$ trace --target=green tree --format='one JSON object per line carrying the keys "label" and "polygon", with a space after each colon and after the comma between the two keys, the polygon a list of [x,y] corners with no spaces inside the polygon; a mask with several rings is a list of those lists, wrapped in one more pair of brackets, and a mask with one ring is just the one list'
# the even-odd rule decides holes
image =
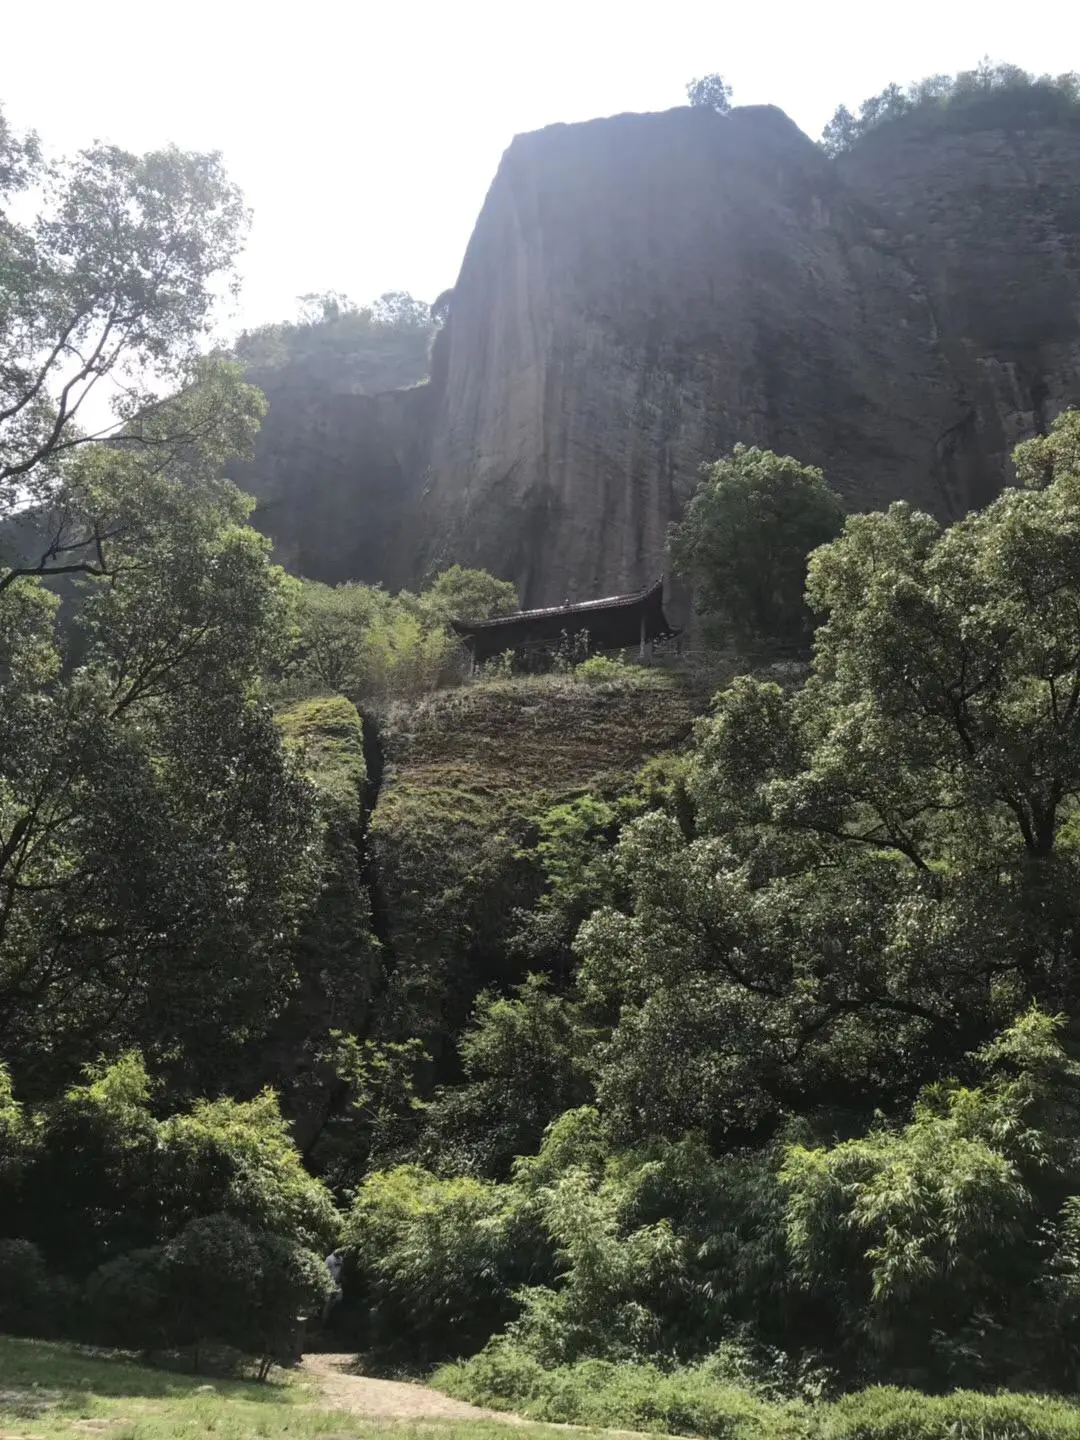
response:
{"label": "green tree", "polygon": [[706,616],[712,632],[720,641],[752,647],[771,646],[799,651],[808,645],[813,624],[803,599],[808,554],[840,533],[844,510],[819,470],[765,450],[738,444],[730,456],[702,469],[702,478],[681,522],[672,527],[669,543],[676,568],[693,583],[698,609]]}
{"label": "green tree", "polygon": [[[1080,1179],[1076,1129],[1078,1067],[1065,1048],[1062,1023],[1032,1009],[973,1057],[980,1084],[937,1083],[921,1095],[908,1122],[831,1146],[790,1146],[781,1177],[786,1188],[789,1243],[796,1272],[814,1299],[835,1321],[841,1344],[863,1372],[922,1386],[1071,1383],[1076,1367],[1060,1329],[1066,1307],[1045,1307],[1048,1290],[1056,1298],[1071,1287],[1075,1273],[1067,1246],[1073,1211],[1062,1209]],[[1046,1349],[1031,1353],[1035,1336]]]}
{"label": "green tree", "polygon": [[566,1111],[591,1099],[587,1050],[592,1037],[576,1006],[564,998],[550,993],[544,977],[532,975],[507,998],[483,991],[477,998],[473,1021],[458,1045],[465,1083],[443,1089],[427,1107],[426,1123],[417,1148],[432,1167],[450,1173],[472,1173],[495,1179],[508,1178],[515,1157],[535,1151],[549,1123]]}
{"label": "green tree", "polygon": [[858,120],[846,106],[841,104],[837,108],[830,120],[823,128],[821,138],[822,147],[829,156],[835,156],[851,148],[860,133]]}
{"label": "green tree", "polygon": [[[269,562],[266,543],[244,524],[251,505],[218,475],[227,459],[249,448],[265,407],[234,364],[197,358],[216,290],[229,276],[245,213],[216,158],[166,151],[139,157],[106,145],[48,165],[34,139],[3,130],[0,137],[6,193],[26,192],[0,222],[0,817],[0,1040],[18,1078],[46,1089],[104,1046],[120,1048],[132,1040],[204,1071],[204,1083],[276,1005],[289,978],[288,940],[310,891],[315,818],[308,786],[291,766],[258,693],[258,677],[286,643],[292,585]],[[108,381],[117,400],[112,421],[89,435],[81,424]],[[69,583],[63,628],[42,581]],[[210,1046],[205,1020],[210,1012],[222,1025]]]}
{"label": "green tree", "polygon": [[821,143],[827,153],[834,156],[851,149],[860,139],[882,126],[915,114],[940,124],[1025,123],[1052,121],[1074,115],[1080,106],[1080,74],[1069,72],[1055,76],[1031,74],[1014,65],[992,62],[986,57],[974,68],[954,75],[936,74],[903,87],[894,82],[862,102],[856,117],[842,104],[822,132]]}
{"label": "green tree", "polygon": [[731,106],[731,87],[719,73],[712,73],[692,80],[685,86],[689,104],[693,107],[711,109],[722,114],[729,113]]}
{"label": "green tree", "polygon": [[416,384],[428,375],[431,343],[436,329],[430,306],[405,292],[388,292],[370,304],[362,306],[335,292],[303,295],[298,320],[271,324],[244,333],[235,344],[235,355],[276,403],[301,402],[331,382],[339,386],[344,376],[365,394]]}
{"label": "green tree", "polygon": [[[208,331],[216,289],[229,278],[246,219],[239,192],[225,178],[218,157],[168,149],[140,156],[100,143],[69,159],[48,162],[34,135],[17,136],[0,117],[0,201],[20,200],[0,213],[0,521],[31,500],[41,506],[57,498],[67,461],[91,440],[119,435],[127,423],[188,378],[199,338]],[[44,525],[44,544],[20,567],[37,573],[102,569],[100,545],[109,532],[84,514],[77,526]],[[88,431],[83,423],[108,379],[115,380],[113,414]],[[37,211],[17,220],[30,196]],[[12,581],[1,569],[0,585]]]}
{"label": "green tree", "polygon": [[157,1119],[151,1104],[167,1106],[172,1097],[153,1085],[141,1057],[132,1052],[111,1063],[91,1067],[82,1082],[55,1099],[28,1107],[28,1123],[17,1170],[0,1174],[0,1233],[21,1236],[38,1245],[49,1263],[63,1274],[81,1277],[99,1265],[133,1249],[158,1246],[176,1237],[191,1220],[224,1213],[254,1231],[271,1233],[325,1254],[337,1238],[338,1218],[328,1190],[306,1172],[273,1093],[267,1091],[246,1102],[221,1097]]}
{"label": "green tree", "polygon": [[415,1165],[369,1175],[360,1188],[346,1222],[345,1236],[365,1288],[362,1303],[368,1315],[368,1344],[384,1351],[411,1354],[427,1362],[479,1346],[517,1310],[513,1291],[527,1278],[539,1258],[537,1234],[513,1190],[471,1177],[440,1179]]}
{"label": "green tree", "polygon": [[368,628],[383,619],[391,598],[377,588],[358,584],[347,584],[333,587],[304,579],[299,590],[296,620],[297,632],[290,668],[302,687],[355,696],[363,694],[367,683],[365,643]]}
{"label": "green tree", "polygon": [[454,619],[482,619],[515,610],[517,602],[514,586],[483,571],[454,566],[438,574],[427,589],[415,595],[405,590],[394,596],[378,588],[353,583],[332,587],[309,581],[302,582],[297,613],[297,629],[287,682],[293,688],[334,690],[357,699],[376,701],[423,693],[454,675],[453,659],[459,647],[449,622]]}
{"label": "green tree", "polygon": [[149,1350],[161,1347],[191,1347],[197,1370],[202,1348],[211,1343],[228,1346],[259,1359],[258,1379],[265,1380],[274,1361],[290,1362],[296,1358],[303,1320],[319,1311],[333,1284],[320,1256],[287,1238],[251,1229],[227,1214],[214,1214],[192,1220],[176,1237],[161,1247],[135,1250],[100,1267],[88,1280],[82,1332],[96,1338]]}
{"label": "green tree", "polygon": [[511,613],[519,608],[516,587],[510,582],[499,579],[486,571],[466,568],[455,564],[437,575],[420,597],[423,606],[434,622],[447,626],[452,619],[468,621],[482,620]]}
{"label": "green tree", "polygon": [[808,594],[827,619],[817,630],[812,677],[794,696],[745,677],[721,694],[701,732],[689,784],[697,815],[692,839],[665,814],[651,814],[625,828],[616,853],[630,902],[594,914],[579,934],[580,984],[603,1015],[618,1019],[599,1074],[598,1095],[627,1134],[672,1134],[700,1125],[720,1144],[771,1129],[784,1111],[897,1109],[1031,1000],[1071,1013],[1075,1000],[1077,754],[1080,719],[1080,535],[1077,530],[1079,416],[1073,412],[1016,454],[1021,477],[1040,488],[1015,489],[949,529],[905,506],[849,519],[843,535],[811,559]]}
{"label": "green tree", "polygon": [[235,418],[246,424],[254,402],[215,370],[206,387],[186,392],[142,424],[143,435],[172,434],[189,420],[206,430],[182,450],[89,448],[69,464],[62,494],[66,514],[93,515],[109,529],[103,575],[86,577],[75,628],[86,664],[62,676],[53,604],[33,577],[18,577],[0,595],[0,638],[11,675],[0,708],[0,1033],[13,1064],[62,1068],[108,1043],[183,1044],[192,1063],[206,1044],[208,1004],[222,1027],[201,1057],[210,1067],[280,1003],[289,975],[288,940],[314,885],[312,842],[317,822],[310,786],[296,771],[257,692],[258,674],[286,644],[291,590],[284,576],[269,565],[267,543],[243,524],[250,506],[213,472]]}

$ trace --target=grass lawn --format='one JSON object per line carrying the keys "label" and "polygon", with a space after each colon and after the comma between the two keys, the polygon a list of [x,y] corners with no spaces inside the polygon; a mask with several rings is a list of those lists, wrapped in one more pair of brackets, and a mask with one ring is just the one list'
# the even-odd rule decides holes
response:
{"label": "grass lawn", "polygon": [[[507,1440],[507,1426],[494,1422],[425,1422],[421,1424],[375,1423],[322,1407],[317,1390],[277,1373],[269,1384],[217,1379],[143,1367],[121,1357],[71,1346],[0,1337],[0,1440],[48,1440],[57,1436],[101,1436],[103,1440],[185,1440],[211,1436],[221,1440],[255,1436],[299,1440],[318,1437],[373,1437],[392,1434],[399,1440],[422,1433],[452,1440]],[[531,1424],[513,1431],[529,1430],[529,1440],[541,1440],[558,1432]]]}

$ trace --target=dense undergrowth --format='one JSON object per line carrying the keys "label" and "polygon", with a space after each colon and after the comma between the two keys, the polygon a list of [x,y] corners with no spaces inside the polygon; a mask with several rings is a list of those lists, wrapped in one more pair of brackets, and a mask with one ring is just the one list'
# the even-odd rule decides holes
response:
{"label": "dense undergrowth", "polygon": [[1080,1406],[1060,1398],[957,1390],[948,1395],[925,1395],[882,1385],[836,1399],[785,1396],[786,1377],[771,1382],[734,1350],[691,1368],[675,1369],[594,1359],[545,1370],[531,1356],[510,1348],[493,1348],[462,1364],[446,1365],[433,1374],[433,1384],[450,1395],[498,1410],[508,1410],[553,1423],[704,1437],[708,1440],[777,1440],[943,1440],[977,1436],[984,1440],[1068,1440],[1080,1433]]}
{"label": "dense undergrowth", "polygon": [[1056,124],[1080,124],[1080,73],[1036,76],[1010,64],[993,64],[986,58],[976,68],[953,75],[938,74],[904,87],[894,83],[862,102],[856,116],[842,104],[824,129],[821,143],[829,155],[841,154],[877,132],[887,133],[898,122],[924,133],[940,130],[962,131],[966,129],[1000,128],[1013,129]]}
{"label": "dense undergrowth", "polygon": [[1064,1399],[1018,1394],[988,1394],[962,1390],[939,1396],[881,1386],[831,1400],[786,1399],[736,1356],[720,1356],[695,1367],[675,1370],[590,1359],[571,1366],[543,1370],[530,1355],[499,1347],[460,1364],[442,1366],[432,1383],[449,1394],[489,1408],[510,1410],[547,1422],[701,1437],[712,1440],[894,1440],[958,1440],[961,1436],[986,1440],[1072,1440],[1080,1431],[1080,1407]]}

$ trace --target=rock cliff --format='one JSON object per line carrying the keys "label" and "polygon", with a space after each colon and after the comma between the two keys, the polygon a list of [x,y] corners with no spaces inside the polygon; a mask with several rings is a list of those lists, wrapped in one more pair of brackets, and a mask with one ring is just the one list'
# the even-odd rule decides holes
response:
{"label": "rock cliff", "polygon": [[276,559],[294,572],[334,585],[348,580],[380,581],[396,590],[410,582],[412,556],[405,544],[401,523],[426,467],[432,393],[425,383],[372,395],[339,385],[311,383],[300,365],[282,370],[249,369],[249,378],[266,392],[269,405],[252,461],[232,464],[229,477],[258,499],[252,522],[274,540]]}
{"label": "rock cliff", "polygon": [[[877,506],[903,496],[948,518],[984,501],[1009,479],[1008,449],[1080,397],[1080,123],[979,119],[951,128],[916,117],[884,126],[834,162],[777,109],[757,106],[724,116],[698,109],[621,116],[519,136],[506,151],[471,238],[422,398],[380,396],[349,412],[332,444],[336,479],[322,487],[327,525],[341,546],[330,577],[391,578],[453,560],[482,565],[518,583],[525,604],[554,603],[641,585],[664,568],[664,532],[694,485],[698,466],[741,441],[764,444],[820,465],[853,507]],[[390,556],[394,577],[370,565],[372,556]]]}

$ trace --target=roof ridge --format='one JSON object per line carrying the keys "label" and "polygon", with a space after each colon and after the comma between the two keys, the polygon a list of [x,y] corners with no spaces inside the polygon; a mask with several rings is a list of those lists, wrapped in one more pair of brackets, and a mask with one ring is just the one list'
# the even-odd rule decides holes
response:
{"label": "roof ridge", "polygon": [[618,608],[629,605],[647,598],[658,590],[662,591],[665,578],[662,574],[657,580],[634,591],[582,601],[518,611],[484,620],[468,621],[451,620],[451,624],[458,633],[484,628],[491,628],[517,621],[535,619],[561,614],[572,615],[608,608]]}

